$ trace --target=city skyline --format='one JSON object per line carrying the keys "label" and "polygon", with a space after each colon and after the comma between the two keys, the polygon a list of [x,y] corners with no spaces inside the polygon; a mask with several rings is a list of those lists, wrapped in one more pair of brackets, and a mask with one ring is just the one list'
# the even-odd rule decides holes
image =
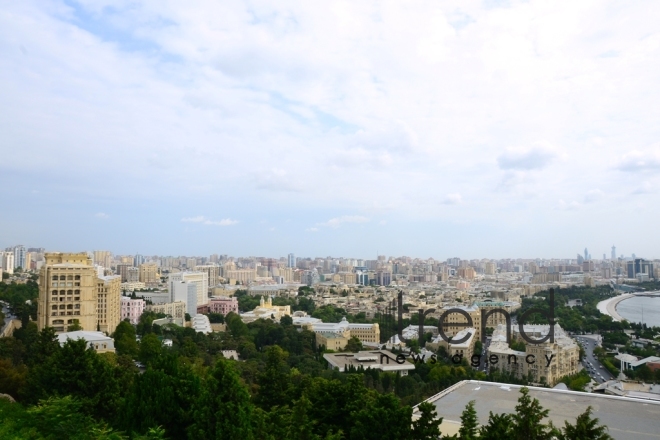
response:
{"label": "city skyline", "polygon": [[156,253],[209,253],[218,248],[233,254],[283,254],[294,248],[298,254],[372,255],[377,254],[529,256],[574,255],[586,243],[595,255],[607,254],[613,241],[625,241],[636,254],[652,257],[660,242],[657,234],[632,233],[654,230],[660,204],[659,105],[660,36],[655,18],[660,12],[658,2],[554,4],[534,0],[446,2],[300,4],[202,3],[171,5],[145,1],[127,2],[41,1],[8,2],[0,16],[2,155],[0,181],[5,189],[0,227],[5,244],[37,242],[50,249],[151,249]]}
{"label": "city skyline", "polygon": [[[186,257],[195,258],[205,258],[225,256],[232,258],[275,258],[286,261],[287,267],[295,267],[295,261],[299,259],[308,260],[325,259],[376,260],[381,256],[391,259],[409,258],[415,260],[423,260],[432,259],[439,262],[444,262],[454,259],[458,259],[463,261],[476,260],[527,260],[532,261],[536,260],[553,261],[582,261],[587,260],[578,253],[578,258],[568,256],[552,256],[548,257],[536,256],[529,257],[511,256],[498,257],[486,256],[464,256],[456,255],[443,257],[436,255],[422,256],[406,253],[399,254],[379,253],[370,256],[352,255],[312,254],[308,255],[289,252],[270,254],[262,253],[248,254],[244,253],[234,254],[216,251],[204,254],[188,253],[116,252],[110,249],[101,249],[97,247],[93,249],[74,249],[70,247],[63,249],[48,249],[39,247],[40,252],[86,252],[92,256],[97,253],[108,253],[112,257],[123,256],[121,257],[132,256],[139,259],[134,266],[147,262],[146,258],[155,257],[182,258]],[[4,249],[12,255],[16,252],[15,248],[31,249],[34,247],[19,245],[7,245],[0,242],[0,249]],[[649,260],[655,260],[656,256],[641,256],[633,253],[627,255],[623,254],[616,255],[616,259],[630,259],[641,258]],[[596,261],[610,261],[614,259],[614,253],[607,258],[607,254],[603,253],[604,259],[595,258]]]}

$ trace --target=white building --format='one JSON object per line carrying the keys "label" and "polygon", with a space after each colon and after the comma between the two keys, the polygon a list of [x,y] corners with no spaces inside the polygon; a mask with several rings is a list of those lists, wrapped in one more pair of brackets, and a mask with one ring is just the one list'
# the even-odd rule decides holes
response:
{"label": "white building", "polygon": [[62,332],[57,335],[58,341],[62,347],[68,340],[75,340],[84,339],[87,343],[88,347],[94,349],[98,352],[115,352],[114,340],[101,332],[89,331],[75,331],[71,332]]}
{"label": "white building", "polygon": [[207,316],[202,314],[196,314],[192,319],[192,328],[197,332],[201,332],[205,334],[211,333],[212,329],[209,320]]}
{"label": "white building", "polygon": [[175,281],[170,283],[172,298],[172,302],[177,302],[182,301],[186,303],[186,312],[191,316],[197,315],[197,284],[190,281]]}
{"label": "white building", "polygon": [[[186,281],[195,284],[196,288],[197,303],[196,306],[206,305],[209,301],[208,288],[208,272],[178,272],[169,274],[170,294],[173,295],[173,288],[172,284],[176,282]],[[172,296],[171,302],[175,301]]]}

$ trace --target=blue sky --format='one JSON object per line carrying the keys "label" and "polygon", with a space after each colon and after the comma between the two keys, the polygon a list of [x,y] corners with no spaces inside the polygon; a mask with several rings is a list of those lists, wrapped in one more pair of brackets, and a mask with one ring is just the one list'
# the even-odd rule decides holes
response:
{"label": "blue sky", "polygon": [[5,189],[0,220],[0,247],[21,243],[61,251],[108,249],[116,253],[272,255],[347,256],[370,258],[379,254],[443,258],[572,257],[586,246],[598,258],[615,243],[620,254],[658,257],[660,165],[660,82],[660,34],[655,19],[660,11],[659,3],[508,1],[315,2],[205,1],[192,2],[132,1],[36,1],[7,2],[0,12],[0,182]]}

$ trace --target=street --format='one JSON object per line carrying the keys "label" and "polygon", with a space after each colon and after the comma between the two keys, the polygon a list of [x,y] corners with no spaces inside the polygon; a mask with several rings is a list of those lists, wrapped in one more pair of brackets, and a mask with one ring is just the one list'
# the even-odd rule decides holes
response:
{"label": "street", "polygon": [[592,379],[600,384],[606,381],[616,379],[598,360],[593,354],[593,350],[599,345],[597,341],[600,337],[599,335],[573,335],[579,345],[580,344],[584,349],[585,355],[582,362],[582,366],[586,369]]}

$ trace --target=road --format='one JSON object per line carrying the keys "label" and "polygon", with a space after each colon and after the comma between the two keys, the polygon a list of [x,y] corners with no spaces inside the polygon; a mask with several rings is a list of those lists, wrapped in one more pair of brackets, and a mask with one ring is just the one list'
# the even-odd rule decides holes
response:
{"label": "road", "polygon": [[4,315],[4,321],[0,327],[0,334],[3,334],[6,326],[8,325],[11,320],[15,318],[10,312],[8,308],[8,304],[3,301],[0,301],[0,306],[2,307],[2,311]]}
{"label": "road", "polygon": [[616,379],[598,360],[593,354],[593,350],[600,345],[599,341],[601,336],[597,335],[575,335],[574,337],[577,341],[577,342],[583,346],[585,354],[582,364],[594,381],[600,384],[606,381]]}

